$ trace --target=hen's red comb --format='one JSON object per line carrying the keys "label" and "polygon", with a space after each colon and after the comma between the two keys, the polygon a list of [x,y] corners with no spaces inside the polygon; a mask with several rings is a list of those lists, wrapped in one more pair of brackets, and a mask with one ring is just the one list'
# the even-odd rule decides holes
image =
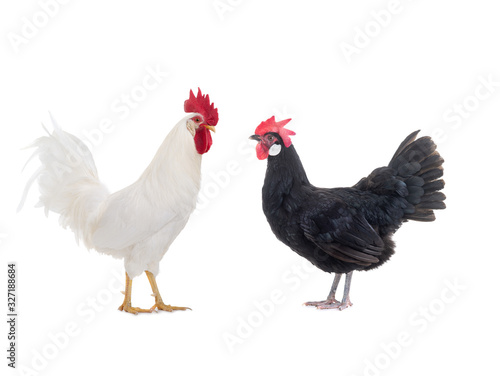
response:
{"label": "hen's red comb", "polygon": [[295,132],[284,128],[287,123],[291,121],[291,119],[287,119],[277,122],[275,121],[275,117],[273,116],[262,123],[255,129],[255,134],[263,136],[267,133],[272,132],[279,134],[283,141],[286,148],[288,148],[292,142],[290,136],[295,135]]}
{"label": "hen's red comb", "polygon": [[210,102],[209,95],[202,95],[200,88],[198,88],[198,93],[196,97],[191,89],[189,99],[186,100],[184,104],[184,110],[186,113],[193,112],[201,114],[205,120],[205,122],[209,125],[215,126],[218,122],[218,113],[217,108],[214,108],[214,104]]}

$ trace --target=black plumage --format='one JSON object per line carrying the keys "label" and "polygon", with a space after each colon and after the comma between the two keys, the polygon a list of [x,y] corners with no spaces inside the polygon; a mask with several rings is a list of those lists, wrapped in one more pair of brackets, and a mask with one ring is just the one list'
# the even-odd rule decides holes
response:
{"label": "black plumage", "polygon": [[[445,195],[439,191],[444,187],[442,160],[431,137],[417,138],[418,130],[409,135],[401,144],[387,166],[376,169],[352,187],[346,188],[318,188],[310,183],[299,157],[293,145],[286,147],[278,133],[272,132],[252,137],[262,143],[267,141],[266,135],[272,135],[273,143],[281,145],[278,155],[268,156],[268,166],[262,191],[263,209],[272,230],[278,239],[323,271],[337,274],[329,296],[325,301],[305,303],[320,308],[345,308],[351,305],[349,298],[349,287],[353,270],[369,270],[384,264],[394,253],[395,246],[391,237],[406,220],[427,221],[435,220],[434,209],[445,209]],[[339,303],[335,298],[335,292],[342,273],[347,274],[343,300]],[[273,145],[263,145],[268,148]]]}

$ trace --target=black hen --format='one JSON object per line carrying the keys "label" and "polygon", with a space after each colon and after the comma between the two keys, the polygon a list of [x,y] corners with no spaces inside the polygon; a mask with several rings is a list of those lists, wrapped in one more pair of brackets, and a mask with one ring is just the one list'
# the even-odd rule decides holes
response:
{"label": "black hen", "polygon": [[[262,193],[263,209],[272,230],[278,239],[323,271],[336,273],[330,293],[325,301],[305,303],[321,309],[332,308],[344,309],[350,306],[349,291],[353,270],[369,270],[384,264],[394,253],[394,243],[391,237],[406,220],[433,221],[435,217],[433,210],[445,208],[445,195],[439,191],[444,187],[442,160],[431,137],[416,138],[418,131],[412,133],[402,143],[387,166],[375,169],[369,176],[362,179],[351,188],[319,188],[310,184],[299,157],[289,137],[293,132],[283,128],[290,119],[277,123],[273,117],[259,125],[251,138],[258,141],[257,154],[259,159],[269,159]],[[342,273],[347,273],[343,299],[340,303],[334,297]]]}

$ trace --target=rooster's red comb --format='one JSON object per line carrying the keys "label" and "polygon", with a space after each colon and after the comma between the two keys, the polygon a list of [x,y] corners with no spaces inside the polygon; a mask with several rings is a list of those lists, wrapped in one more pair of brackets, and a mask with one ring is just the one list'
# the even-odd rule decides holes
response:
{"label": "rooster's red comb", "polygon": [[292,142],[290,136],[297,134],[290,130],[283,128],[287,123],[291,121],[291,119],[287,119],[277,122],[276,123],[275,118],[273,115],[272,117],[263,122],[256,128],[255,133],[257,135],[263,136],[267,133],[272,132],[279,134],[283,141],[286,148],[288,148]]}
{"label": "rooster's red comb", "polygon": [[210,102],[209,95],[202,95],[200,88],[198,88],[198,93],[196,97],[191,89],[189,99],[186,100],[184,104],[184,110],[186,113],[193,112],[201,114],[205,120],[205,122],[209,125],[215,126],[218,122],[218,113],[217,108],[214,108],[214,104]]}

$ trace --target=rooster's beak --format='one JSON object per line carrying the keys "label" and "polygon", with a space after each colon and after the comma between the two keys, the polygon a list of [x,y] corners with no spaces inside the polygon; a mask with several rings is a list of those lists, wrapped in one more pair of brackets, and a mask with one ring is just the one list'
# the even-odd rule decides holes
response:
{"label": "rooster's beak", "polygon": [[259,142],[261,141],[261,137],[258,135],[253,135],[249,137],[249,139]]}
{"label": "rooster's beak", "polygon": [[215,130],[215,126],[213,126],[206,124],[204,124],[202,125],[211,131],[215,133],[216,132]]}

